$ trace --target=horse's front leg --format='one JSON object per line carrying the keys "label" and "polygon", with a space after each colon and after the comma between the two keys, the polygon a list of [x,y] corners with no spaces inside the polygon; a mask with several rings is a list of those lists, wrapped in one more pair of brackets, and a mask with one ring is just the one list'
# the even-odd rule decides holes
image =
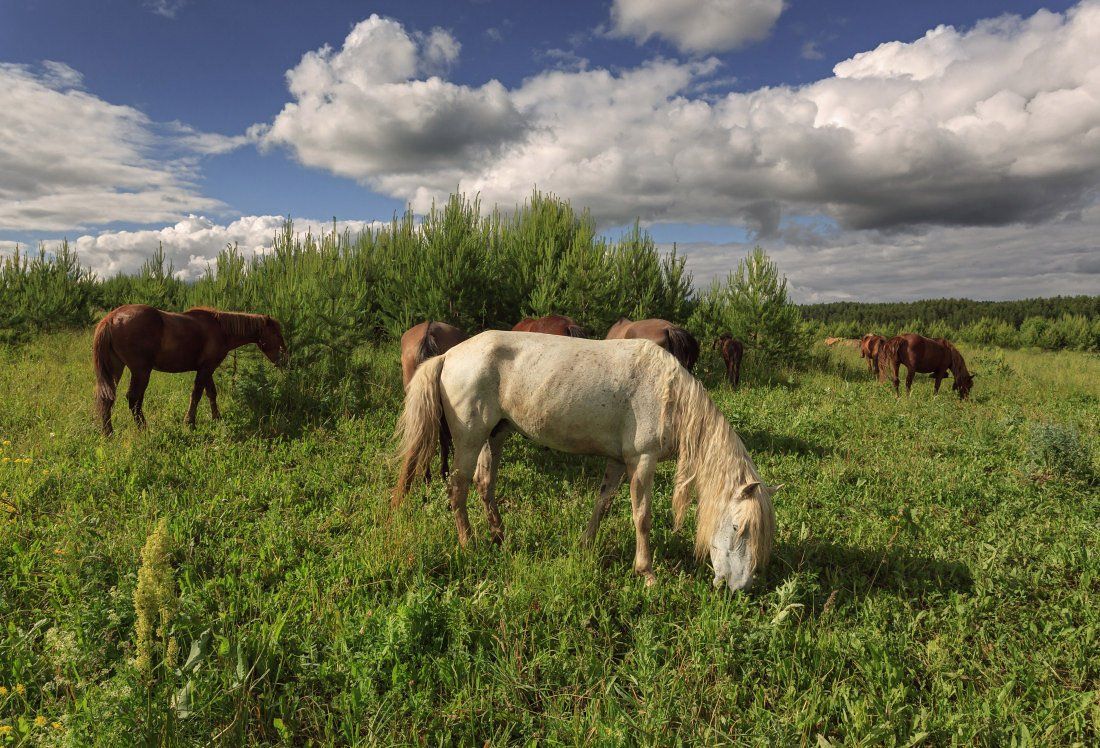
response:
{"label": "horse's front leg", "polygon": [[611,502],[616,494],[626,470],[625,464],[614,460],[609,460],[606,466],[600,492],[596,500],[590,520],[582,542],[585,547],[589,546],[593,543],[603,517],[609,509]]}
{"label": "horse's front leg", "polygon": [[206,385],[206,375],[204,371],[200,370],[196,375],[193,385],[188,411],[185,416],[184,422],[186,426],[195,427],[197,409]]}
{"label": "horse's front leg", "polygon": [[217,402],[217,392],[212,373],[206,379],[205,391],[210,404],[212,419],[218,421],[221,417]]}
{"label": "horse's front leg", "polygon": [[942,380],[945,376],[945,372],[936,372],[934,376],[934,395],[938,395]]}
{"label": "horse's front leg", "polygon": [[636,548],[634,564],[634,571],[645,578],[646,586],[656,585],[656,578],[652,569],[652,553],[649,541],[649,534],[652,520],[651,514],[652,485],[657,460],[649,455],[642,455],[633,469],[630,484],[633,519],[636,531]]}

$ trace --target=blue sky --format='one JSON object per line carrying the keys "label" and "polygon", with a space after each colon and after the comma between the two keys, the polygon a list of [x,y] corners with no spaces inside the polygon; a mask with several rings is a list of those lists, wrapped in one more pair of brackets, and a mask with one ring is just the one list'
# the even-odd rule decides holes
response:
{"label": "blue sky", "polygon": [[[0,244],[84,236],[84,254],[103,271],[128,269],[158,232],[191,215],[207,219],[212,236],[242,217],[285,215],[321,220],[380,220],[456,185],[505,202],[521,200],[534,183],[589,205],[609,233],[637,216],[660,242],[680,242],[700,279],[723,273],[755,241],[780,258],[802,298],[906,298],[930,294],[937,276],[948,276],[965,244],[985,253],[967,256],[967,266],[1009,265],[1008,271],[951,283],[946,292],[977,297],[1008,297],[1044,293],[1098,292],[1095,274],[1082,273],[1098,250],[1089,240],[1098,171],[1070,154],[1048,152],[1037,115],[999,150],[1020,149],[1011,164],[992,166],[980,139],[943,144],[937,133],[960,139],[960,116],[1015,117],[1000,102],[1070,91],[1091,96],[1090,65],[1053,60],[1027,92],[984,80],[1001,65],[1024,64],[1012,50],[1057,49],[1095,34],[1092,2],[785,2],[777,15],[741,7],[770,0],[716,0],[725,15],[755,12],[716,38],[691,19],[705,0],[669,0],[677,15],[654,15],[642,0],[597,3],[481,2],[37,2],[0,5],[0,63],[35,110],[65,119],[39,137],[55,142],[39,158],[66,165],[73,156],[56,143],[81,126],[81,106],[124,107],[130,158],[150,173],[135,181],[105,176],[98,210],[69,209],[80,200],[45,197],[84,194],[89,175],[37,177],[24,195],[15,187],[0,196],[23,205],[32,196],[51,207],[0,212]],[[879,80],[893,116],[905,111],[905,95],[961,99],[909,134],[911,114],[886,127],[866,87]],[[299,78],[315,110],[309,118],[285,75],[327,44],[324,75]],[[1094,107],[1052,113],[1063,140],[1098,125]],[[855,86],[865,101],[803,131],[807,101],[823,112]],[[852,130],[852,161],[832,170],[825,126]],[[1027,242],[1053,233],[1055,259],[1039,283]],[[909,153],[895,168],[862,182],[894,139]],[[412,66],[391,76],[372,55],[392,56],[414,48]],[[152,183],[152,197],[112,214],[110,195],[144,193]],[[884,258],[878,287],[855,281],[870,257]],[[25,129],[8,133],[10,150],[25,153],[41,145]],[[589,113],[602,139],[586,142],[584,113],[597,96],[612,102]],[[1040,151],[1048,164],[1064,158],[1068,165],[1038,174],[1022,165]],[[197,149],[180,138],[181,129],[220,140]],[[180,264],[210,249],[180,240]],[[684,123],[684,142],[665,141],[660,130]],[[751,169],[736,171],[745,159],[735,138],[750,138]],[[688,154],[701,139],[713,138],[714,175],[706,151]],[[896,286],[910,265],[925,271],[909,288]],[[401,133],[419,127],[424,111],[440,120],[412,138]],[[353,49],[348,35],[359,23],[368,40]],[[1006,14],[1018,15],[1016,26],[989,22]],[[636,107],[630,101],[652,88],[659,92]],[[737,37],[752,22],[761,26],[749,39]],[[952,32],[920,41],[941,24]],[[940,71],[936,56],[950,58],[951,66]],[[659,175],[672,171],[678,179],[665,185]],[[304,111],[279,115],[295,103]],[[102,143],[118,135],[111,124]],[[653,127],[649,141],[635,133]],[[810,273],[807,262],[827,264]]]}

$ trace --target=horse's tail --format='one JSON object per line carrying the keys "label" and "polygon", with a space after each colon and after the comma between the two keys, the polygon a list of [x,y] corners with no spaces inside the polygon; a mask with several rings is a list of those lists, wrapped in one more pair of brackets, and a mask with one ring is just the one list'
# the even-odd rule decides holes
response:
{"label": "horse's tail", "polygon": [[679,327],[666,327],[665,332],[665,341],[667,349],[690,373],[699,357],[700,344],[689,332]]}
{"label": "horse's tail", "polygon": [[432,320],[428,320],[426,325],[424,334],[418,346],[416,356],[416,363],[417,367],[428,359],[439,355],[440,353],[437,343],[431,333]]}
{"label": "horse's tail", "polygon": [[96,376],[95,397],[97,401],[108,401],[113,403],[116,397],[116,383],[113,369],[109,363],[113,355],[112,346],[112,335],[108,317],[103,318],[97,325],[94,332],[92,356],[93,366]]}
{"label": "horse's tail", "polygon": [[584,328],[576,324],[571,324],[566,327],[566,332],[569,337],[578,338],[589,338]]}
{"label": "horse's tail", "polygon": [[404,408],[397,425],[397,435],[400,445],[399,450],[403,460],[398,483],[393,492],[391,507],[398,507],[411,488],[413,481],[428,470],[441,436],[441,424],[444,420],[440,395],[440,378],[446,356],[436,356],[419,366],[410,383],[404,399]]}
{"label": "horse's tail", "polygon": [[892,371],[894,364],[898,361],[904,347],[907,345],[905,339],[899,336],[896,336],[879,345],[878,357],[878,375],[880,382],[892,377]]}

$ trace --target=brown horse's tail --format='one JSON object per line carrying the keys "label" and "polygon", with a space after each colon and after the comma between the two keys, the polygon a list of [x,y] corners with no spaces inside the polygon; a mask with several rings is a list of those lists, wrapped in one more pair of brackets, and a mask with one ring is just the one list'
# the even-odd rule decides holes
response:
{"label": "brown horse's tail", "polygon": [[92,361],[96,379],[94,394],[94,401],[101,423],[101,427],[105,434],[110,435],[111,431],[110,414],[115,401],[117,392],[116,367],[111,364],[114,356],[112,341],[112,334],[109,315],[98,323],[94,332],[92,351]]}
{"label": "brown horse's tail", "polygon": [[424,335],[418,346],[416,356],[416,365],[418,366],[428,359],[439,355],[440,353],[437,343],[431,333],[432,320],[428,320],[425,329]]}
{"label": "brown horse's tail", "polygon": [[446,356],[439,355],[432,358],[417,368],[406,392],[403,411],[396,426],[402,464],[400,475],[391,500],[391,508],[399,506],[411,488],[413,481],[419,476],[424,475],[429,468],[441,435],[441,425],[444,421],[440,396],[440,378]]}
{"label": "brown horse's tail", "polygon": [[108,317],[104,317],[97,325],[94,332],[92,358],[96,379],[95,396],[97,400],[106,400],[113,402],[116,396],[116,385],[111,359],[113,355],[112,346],[112,335]]}
{"label": "brown horse's tail", "polygon": [[894,365],[898,362],[903,349],[907,344],[904,338],[896,336],[880,344],[877,355],[878,373],[878,377],[879,381],[884,381],[892,378],[892,373]]}
{"label": "brown horse's tail", "polygon": [[700,345],[696,338],[687,331],[679,327],[666,327],[665,332],[666,348],[690,373],[699,357],[700,351]]}
{"label": "brown horse's tail", "polygon": [[571,324],[566,327],[566,332],[569,337],[578,338],[589,338],[583,327],[575,324]]}

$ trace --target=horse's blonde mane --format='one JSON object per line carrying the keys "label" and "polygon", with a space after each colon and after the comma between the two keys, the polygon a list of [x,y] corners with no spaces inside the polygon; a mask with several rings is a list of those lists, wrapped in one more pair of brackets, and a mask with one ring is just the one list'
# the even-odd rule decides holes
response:
{"label": "horse's blonde mane", "polygon": [[198,312],[210,314],[228,335],[246,338],[258,337],[269,319],[266,315],[224,311],[213,308],[200,306],[188,309],[186,313]]}
{"label": "horse's blonde mane", "polygon": [[740,535],[748,533],[754,568],[764,567],[770,555],[775,528],[769,489],[762,484],[755,466],[742,441],[713,402],[703,385],[679,365],[675,358],[656,345],[646,346],[643,355],[653,361],[654,369],[663,373],[665,384],[661,423],[662,441],[678,452],[676,479],[672,502],[675,527],[679,527],[694,495],[698,497],[695,556],[702,559],[709,552],[711,540],[732,502],[738,502],[740,515],[737,520]]}

